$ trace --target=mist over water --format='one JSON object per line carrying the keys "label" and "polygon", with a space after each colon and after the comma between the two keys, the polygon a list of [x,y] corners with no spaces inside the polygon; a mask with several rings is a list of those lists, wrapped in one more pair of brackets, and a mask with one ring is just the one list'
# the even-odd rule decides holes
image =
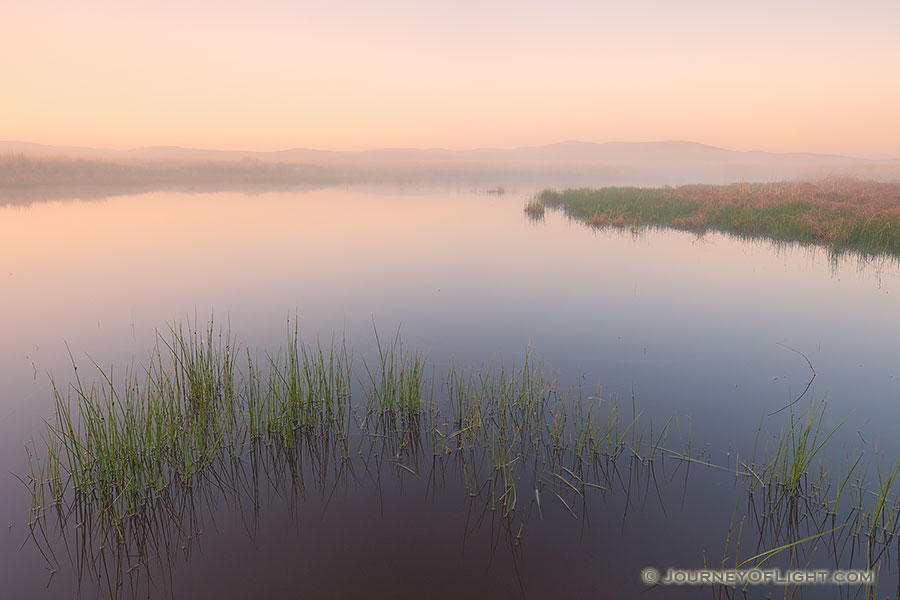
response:
{"label": "mist over water", "polygon": [[[0,40],[0,526],[0,600],[11,598],[626,598],[900,598],[900,313],[900,80],[897,0],[720,3],[476,2],[125,2],[5,2]],[[654,585],[652,576],[676,568],[730,574],[747,567],[868,570],[877,574],[875,585]]]}
{"label": "mist over water", "polygon": [[[511,184],[501,196],[481,186],[351,186],[301,191],[215,192],[151,192],[84,202],[44,201],[0,208],[0,253],[5,284],[0,309],[7,316],[0,356],[5,387],[0,410],[0,469],[21,475],[27,464],[23,443],[40,441],[53,408],[48,375],[65,387],[74,378],[68,347],[83,377],[98,378],[93,362],[120,377],[127,365],[145,365],[159,331],[180,320],[228,322],[243,347],[264,356],[283,346],[288,320],[298,315],[304,341],[343,334],[362,359],[376,355],[375,332],[401,332],[404,346],[425,351],[438,387],[451,361],[476,369],[491,365],[521,366],[527,352],[558,380],[560,388],[617,399],[659,428],[676,413],[679,427],[670,429],[669,445],[680,449],[689,439],[697,459],[730,466],[785,428],[786,414],[767,416],[795,399],[810,379],[810,366],[790,347],[807,355],[818,373],[807,399],[827,399],[826,427],[848,418],[821,457],[839,466],[849,443],[886,457],[899,451],[891,424],[900,390],[895,295],[900,294],[900,271],[894,261],[847,257],[834,262],[821,250],[661,230],[591,230],[552,212],[536,224],[521,209],[537,189]],[[356,464],[352,477],[332,463],[323,488],[307,475],[303,494],[292,477],[267,476],[258,501],[219,485],[204,492],[194,536],[189,544],[181,538],[148,568],[180,597],[238,589],[229,574],[240,568],[274,594],[293,585],[279,574],[296,562],[313,590],[406,594],[439,563],[459,577],[446,593],[477,587],[497,594],[540,598],[561,589],[580,593],[613,587],[628,596],[642,592],[639,570],[647,565],[697,568],[721,552],[740,489],[732,475],[669,461],[652,469],[622,462],[607,483],[611,492],[594,497],[575,518],[546,491],[540,519],[532,502],[520,547],[481,498],[469,498],[459,472],[433,465],[427,452],[413,464],[420,477]],[[24,545],[29,493],[13,476],[2,483],[3,562],[11,567],[8,588],[25,597],[72,597],[77,571],[59,560],[48,589],[46,563],[33,543]],[[84,577],[85,594],[110,582]],[[341,564],[357,565],[354,577],[342,577]],[[350,548],[371,548],[367,556],[353,554]],[[277,459],[267,472],[283,473]],[[250,468],[237,479],[254,479]]]}
{"label": "mist over water", "polygon": [[831,177],[889,180],[900,179],[900,160],[875,160],[845,156],[802,153],[739,152],[692,142],[603,143],[570,142],[508,149],[487,148],[459,151],[439,149],[388,149],[354,152],[331,152],[303,149],[262,152],[163,147],[151,147],[122,150],[63,147],[0,141],[0,204],[24,204],[46,198],[86,198],[139,193],[163,189],[173,191],[216,191],[245,190],[255,192],[316,188],[347,184],[487,187],[512,184],[525,188],[603,186],[652,186],[821,179]]}

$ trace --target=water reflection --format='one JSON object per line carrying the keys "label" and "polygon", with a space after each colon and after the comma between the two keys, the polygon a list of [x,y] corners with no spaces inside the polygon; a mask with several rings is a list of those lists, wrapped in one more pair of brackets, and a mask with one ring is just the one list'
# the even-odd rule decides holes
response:
{"label": "water reflection", "polygon": [[[224,538],[237,549],[256,544],[267,519],[288,514],[289,529],[331,513],[328,520],[354,520],[352,513],[362,503],[385,505],[412,493],[414,502],[404,505],[426,519],[446,519],[461,527],[454,538],[430,541],[435,545],[459,545],[461,553],[473,555],[488,570],[496,562],[512,565],[505,596],[543,597],[542,576],[533,569],[552,570],[558,565],[534,548],[529,529],[540,528],[568,532],[557,537],[589,535],[595,523],[617,522],[626,537],[654,506],[669,518],[675,518],[689,486],[698,485],[690,470],[705,468],[682,461],[645,462],[632,457],[596,463],[590,478],[601,487],[574,489],[568,481],[546,482],[526,505],[507,515],[498,510],[487,486],[473,490],[467,483],[469,458],[462,454],[434,456],[414,443],[397,455],[365,454],[350,461],[342,460],[340,450],[324,440],[306,439],[293,448],[257,445],[243,457],[223,459],[193,486],[168,490],[139,513],[119,522],[89,501],[56,506],[33,525],[32,538],[46,558],[51,573],[74,572],[79,597],[131,598],[165,593],[182,597],[177,570],[190,570],[192,562],[201,561],[210,544],[219,545],[222,529],[234,532]],[[892,551],[892,534],[880,540],[861,536],[841,524],[812,499],[773,499],[766,491],[748,494],[743,486],[735,486],[736,496],[744,514],[735,507],[730,526],[718,527],[723,555],[694,556],[686,564],[710,569],[757,568],[876,568],[884,590],[894,578],[897,557]],[[874,590],[859,586],[829,587],[790,586],[782,591],[791,597],[870,597]],[[647,590],[659,597],[694,597],[704,589],[660,586]],[[332,585],[333,593],[372,595],[363,582],[350,579]],[[751,589],[712,586],[713,596],[725,598],[747,597]],[[616,580],[607,589],[619,589],[626,598],[641,588]],[[370,557],[378,565],[404,569],[391,561],[409,558],[404,551],[392,559]],[[354,544],[354,531],[333,530],[343,544]],[[306,541],[305,551],[315,553],[319,538]],[[438,513],[428,507],[440,498],[444,501]],[[290,536],[283,541],[285,552],[293,545]],[[772,587],[753,587],[752,592],[771,591]],[[565,527],[565,521],[578,523],[574,529]],[[50,580],[51,589],[64,582]],[[212,584],[213,595],[224,592]]]}
{"label": "water reflection", "polygon": [[[340,450],[327,440],[306,438],[293,449],[259,444],[244,456],[221,460],[191,487],[182,486],[162,492],[144,510],[119,521],[103,508],[82,498],[55,506],[34,523],[31,540],[41,548],[52,573],[68,570],[75,573],[79,596],[136,597],[168,590],[175,595],[176,569],[186,569],[195,555],[203,552],[205,533],[220,529],[222,519],[234,521],[246,534],[246,543],[253,543],[263,521],[274,512],[287,512],[294,525],[325,511],[337,511],[335,518],[354,507],[332,501],[344,495],[363,496],[366,503],[385,504],[408,492],[423,497],[425,506],[412,509],[424,512],[431,499],[454,497],[455,509],[462,512],[465,520],[460,531],[462,552],[474,552],[488,569],[500,552],[512,564],[515,577],[506,583],[517,587],[522,598],[528,595],[527,578],[523,576],[529,544],[527,531],[531,520],[546,520],[549,526],[562,519],[578,519],[583,531],[591,526],[591,509],[600,510],[609,494],[624,494],[623,528],[629,510],[652,498],[662,501],[651,467],[635,460],[624,460],[625,473],[614,462],[596,465],[595,475],[603,486],[578,490],[564,480],[537,485],[529,502],[510,514],[498,509],[488,478],[473,487],[471,457],[463,454],[433,456],[418,444],[404,445],[398,454],[375,451],[375,443],[366,454],[349,461],[342,459]],[[404,491],[415,482],[416,492]],[[446,544],[452,540],[434,540],[435,544]],[[343,583],[351,588],[363,584]],[[430,518],[447,518],[439,513]]]}
{"label": "water reflection", "polygon": [[[677,232],[592,232],[550,213],[536,226],[521,210],[532,190],[511,190],[501,197],[467,189],[424,189],[411,186],[388,193],[353,187],[294,193],[151,193],[88,203],[36,202],[28,208],[0,207],[0,314],[4,315],[4,340],[0,345],[0,469],[22,473],[22,441],[39,437],[52,405],[46,374],[70,372],[65,343],[103,365],[123,365],[123,356],[143,360],[159,326],[196,312],[229,315],[247,347],[270,349],[281,343],[285,316],[299,311],[307,339],[344,329],[366,355],[373,354],[372,319],[386,331],[402,324],[405,342],[427,352],[435,364],[518,362],[529,345],[559,381],[627,399],[634,392],[645,415],[662,424],[675,411],[696,444],[690,455],[704,463],[735,466],[732,456],[752,452],[760,420],[797,397],[809,379],[808,364],[779,341],[807,354],[819,375],[806,398],[829,396],[826,430],[851,415],[820,459],[843,474],[846,449],[855,444],[871,459],[876,443],[881,456],[895,456],[900,316],[895,307],[900,281],[894,264],[832,263],[821,252]],[[258,504],[234,497],[228,486],[169,500],[169,513],[201,513],[174,530],[190,532],[190,569],[175,568],[166,576],[183,595],[260,593],[246,588],[230,573],[266,573],[269,563],[297,570],[322,593],[346,579],[346,564],[353,564],[377,590],[403,587],[390,573],[429,572],[429,562],[445,564],[471,585],[502,598],[518,586],[510,547],[518,548],[521,585],[533,598],[617,588],[627,598],[643,593],[638,571],[647,565],[694,567],[720,561],[737,501],[746,497],[714,468],[666,459],[666,470],[656,463],[649,482],[679,480],[647,489],[648,473],[620,465],[610,493],[589,489],[586,519],[578,495],[552,476],[554,486],[578,519],[551,493],[543,493],[539,512],[532,488],[519,491],[517,513],[530,511],[517,546],[510,543],[520,526],[485,508],[483,496],[469,498],[465,472],[445,456],[432,467],[428,451],[407,464],[422,480],[383,456],[380,469],[353,456],[352,476],[326,496],[309,482],[293,510],[287,483],[282,496],[271,495],[268,474]],[[745,516],[740,557],[829,530],[825,516],[782,518],[755,491],[756,509],[740,504],[734,526]],[[11,477],[2,485],[4,517],[14,525],[2,549],[12,595],[35,596],[46,572],[19,538],[28,503]],[[71,558],[57,547],[51,592],[67,598],[71,573],[100,553],[99,541],[80,555],[70,533]],[[120,576],[115,556],[107,555],[108,581],[160,580],[158,561]],[[467,529],[465,503],[477,528],[459,556],[456,536]],[[696,597],[697,590],[653,589],[659,597]],[[176,535],[165,559],[182,566],[181,542]],[[541,581],[534,566],[556,563],[558,576]],[[83,517],[73,516],[62,529],[80,533]],[[849,541],[828,535],[830,546],[850,549]],[[43,525],[51,543],[57,530],[48,516]],[[825,549],[825,536],[802,545],[808,548]],[[453,540],[443,549],[421,538]],[[472,588],[448,582],[447,594]],[[285,592],[272,582],[259,585],[275,594]],[[853,563],[867,555],[856,546]],[[391,555],[408,567],[392,567]],[[849,482],[841,498],[850,503]],[[640,482],[640,495],[626,492]],[[606,486],[600,472],[591,481]]]}

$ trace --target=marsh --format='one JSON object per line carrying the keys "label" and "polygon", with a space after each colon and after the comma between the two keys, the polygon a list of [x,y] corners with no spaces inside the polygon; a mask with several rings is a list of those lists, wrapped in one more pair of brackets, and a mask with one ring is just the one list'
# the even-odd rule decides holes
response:
{"label": "marsh", "polygon": [[[414,596],[439,571],[450,575],[434,594],[448,597],[476,587],[494,595],[534,597],[612,588],[630,596],[647,589],[639,574],[647,566],[693,569],[728,558],[730,565],[806,538],[773,558],[858,567],[867,557],[821,551],[826,521],[864,503],[870,516],[829,534],[836,546],[850,530],[885,539],[893,525],[871,521],[872,513],[895,519],[893,489],[886,490],[884,507],[873,506],[899,452],[891,424],[900,392],[897,367],[900,271],[892,257],[833,256],[821,247],[664,229],[595,229],[551,210],[536,224],[521,208],[542,189],[455,186],[352,186],[297,191],[155,192],[82,201],[50,201],[0,208],[5,278],[3,360],[2,468],[28,479],[27,455],[43,453],[56,410],[50,380],[73,402],[105,389],[124,394],[127,371],[141,375],[168,349],[159,343],[178,322],[222,325],[242,352],[234,380],[244,382],[255,363],[264,374],[276,360],[286,367],[293,326],[301,343],[332,353],[332,340],[347,342],[348,427],[286,445],[282,438],[211,459],[191,486],[170,488],[154,511],[138,511],[121,539],[88,496],[62,512],[49,507],[36,531],[27,525],[32,495],[12,476],[3,487],[8,587],[23,596],[71,597],[73,590],[107,596],[225,594],[252,580],[255,593],[278,593],[300,573],[309,589],[323,593]],[[537,429],[545,442],[514,446],[510,420],[461,455],[455,448],[472,431],[454,407],[453,374],[463,372],[470,398],[501,398],[529,360],[553,386]],[[397,331],[405,355],[419,359],[424,425],[414,437],[393,438],[361,417],[383,379],[380,354]],[[620,444],[575,464],[579,418],[593,402],[591,421],[598,432],[616,421]],[[801,530],[777,525],[792,514],[777,486],[794,480],[808,510]],[[879,555],[881,590],[896,580],[889,553]],[[781,483],[748,493],[766,463]],[[795,440],[805,433],[815,451],[805,463]],[[694,589],[650,589],[650,593],[691,597]],[[559,398],[565,396],[566,428],[552,433],[561,420]],[[354,564],[354,578],[340,577],[340,564]]]}

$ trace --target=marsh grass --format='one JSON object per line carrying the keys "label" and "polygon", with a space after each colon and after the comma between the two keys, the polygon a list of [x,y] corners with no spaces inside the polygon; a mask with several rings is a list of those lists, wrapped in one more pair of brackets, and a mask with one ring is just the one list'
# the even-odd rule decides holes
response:
{"label": "marsh grass", "polygon": [[[790,406],[788,426],[771,437],[748,459],[737,458],[733,469],[692,455],[690,438],[680,451],[669,448],[668,435],[674,416],[658,427],[637,409],[635,396],[625,411],[617,399],[585,394],[579,389],[563,393],[528,352],[521,368],[508,371],[504,365],[465,370],[452,363],[438,386],[422,352],[404,348],[399,334],[384,342],[376,331],[377,357],[364,362],[357,403],[353,399],[353,351],[342,338],[303,344],[295,320],[284,346],[261,360],[242,350],[228,330],[178,325],[160,336],[146,368],[129,367],[120,382],[95,365],[99,377],[87,386],[76,368],[73,384],[65,393],[52,383],[56,417],[48,422],[44,452],[28,452],[34,516],[50,503],[58,503],[69,489],[119,515],[130,514],[172,485],[191,486],[194,478],[222,456],[240,457],[254,442],[289,447],[312,438],[334,439],[345,461],[364,439],[385,455],[396,455],[412,448],[426,448],[434,456],[462,453],[476,460],[466,477],[474,494],[486,479],[497,506],[508,514],[517,507],[520,481],[528,477],[540,487],[547,481],[569,488],[586,483],[570,476],[600,460],[616,460],[624,454],[648,464],[665,457],[727,471],[746,479],[750,493],[761,490],[773,505],[795,498],[813,498],[835,514],[843,498],[858,513],[875,498],[866,521],[877,532],[897,518],[893,493],[900,462],[883,474],[879,466],[877,491],[866,492],[861,457],[848,454],[846,471],[832,476],[820,459],[823,448],[844,422],[825,430],[825,401],[813,402],[799,414]],[[245,370],[238,369],[237,355],[246,355]]]}
{"label": "marsh grass", "polygon": [[[556,383],[528,353],[520,369],[490,365],[477,369],[464,369],[452,364],[442,380],[428,373],[427,355],[404,347],[398,333],[386,342],[375,332],[377,357],[364,362],[354,403],[353,351],[342,338],[303,344],[295,320],[282,347],[261,359],[242,349],[228,329],[216,329],[211,321],[204,326],[178,324],[159,336],[146,367],[130,366],[121,379],[94,364],[97,376],[87,385],[76,365],[74,382],[65,390],[51,382],[56,415],[48,421],[43,451],[28,452],[28,480],[33,492],[32,519],[49,505],[60,503],[69,492],[120,519],[135,513],[163,492],[178,486],[191,487],[218,459],[242,457],[256,444],[290,447],[316,439],[333,439],[344,461],[365,442],[381,454],[394,457],[412,448],[429,450],[433,456],[460,453],[471,458],[463,468],[471,494],[489,493],[504,514],[510,514],[518,504],[520,482],[527,474],[538,488],[545,480],[569,489],[590,484],[571,476],[601,456],[613,459],[628,450],[635,457],[650,461],[662,446],[667,426],[646,438],[636,434],[637,412],[621,422],[617,400],[559,391]],[[245,356],[243,370],[237,357]]]}
{"label": "marsh grass", "polygon": [[[769,567],[776,561],[784,569],[807,569],[817,554],[827,554],[829,564],[847,568],[864,568],[876,573],[875,579],[859,588],[860,597],[879,598],[877,573],[897,558],[889,553],[898,541],[900,529],[900,500],[896,487],[900,466],[900,456],[891,463],[879,455],[876,443],[873,456],[867,462],[863,452],[854,446],[845,444],[845,467],[832,473],[824,459],[823,449],[848,419],[832,426],[825,427],[826,401],[811,401],[805,409],[797,413],[790,404],[789,423],[780,432],[768,436],[764,448],[755,450],[752,459],[743,461],[738,456],[736,475],[747,500],[747,515],[736,525],[734,515],[725,542],[725,552],[718,568],[724,570]],[[756,526],[756,535],[749,545],[756,552],[747,558],[741,557],[741,538],[748,526]],[[716,596],[729,598],[740,597],[746,592],[746,586],[719,586]],[[784,597],[794,597],[798,591],[798,585],[786,584]],[[733,566],[726,565],[733,557]]]}
{"label": "marsh grass", "polygon": [[545,216],[545,206],[539,199],[533,198],[526,203],[523,210],[526,215],[533,221],[542,221]]}
{"label": "marsh grass", "polygon": [[378,360],[374,369],[365,364],[369,380],[367,408],[371,411],[376,411],[385,416],[397,416],[402,423],[418,416],[425,405],[431,399],[426,396],[425,381],[426,356],[417,351],[404,351],[399,330],[392,341],[383,345],[376,329],[376,342],[378,354]]}
{"label": "marsh grass", "polygon": [[884,183],[832,178],[816,182],[794,182],[718,185],[692,185],[670,188],[611,187],[595,189],[546,190],[526,205],[526,213],[538,211],[537,204],[549,208],[559,208],[569,217],[595,227],[669,227],[702,233],[708,230],[717,230],[741,237],[771,239],[776,241],[823,245],[836,254],[850,251],[869,256],[884,254],[900,257],[900,183]]}
{"label": "marsh grass", "polygon": [[[240,464],[252,466],[262,455],[278,458],[270,463],[294,477],[308,456],[330,470],[352,472],[358,460],[373,474],[390,466],[399,477],[422,479],[425,470],[456,473],[468,494],[505,519],[516,544],[530,515],[556,510],[579,520],[594,496],[608,494],[621,465],[640,466],[649,485],[667,462],[733,475],[757,511],[760,540],[770,540],[770,548],[794,551],[826,529],[839,528],[864,545],[865,564],[876,565],[900,528],[900,510],[896,490],[900,460],[888,463],[876,453],[874,464],[848,447],[845,468],[832,473],[824,462],[824,450],[844,423],[826,427],[826,401],[810,401],[804,411],[791,403],[777,421],[787,423],[755,448],[752,455],[724,465],[693,453],[690,429],[674,415],[659,425],[639,411],[634,392],[628,405],[601,393],[587,394],[580,388],[564,391],[528,352],[519,368],[490,364],[468,369],[452,363],[439,379],[422,352],[404,347],[399,333],[386,341],[375,332],[377,355],[354,371],[354,352],[342,337],[305,345],[294,320],[280,349],[260,359],[241,347],[228,329],[217,329],[212,323],[174,326],[159,337],[146,367],[129,367],[120,379],[98,367],[89,384],[76,366],[73,384],[64,389],[52,384],[55,414],[48,422],[43,446],[28,451],[27,483],[33,496],[28,522],[40,525],[49,512],[93,511],[101,535],[129,544],[135,530],[174,498],[198,493]],[[671,447],[668,438],[674,424],[681,449]],[[822,523],[817,531],[800,530],[797,524]]]}

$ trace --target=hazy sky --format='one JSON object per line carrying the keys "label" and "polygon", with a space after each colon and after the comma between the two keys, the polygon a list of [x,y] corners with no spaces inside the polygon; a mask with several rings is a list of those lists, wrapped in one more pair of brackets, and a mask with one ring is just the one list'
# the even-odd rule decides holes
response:
{"label": "hazy sky", "polygon": [[900,157],[900,0],[883,0],[632,1],[378,1],[363,2],[254,0],[146,1],[0,0],[0,139],[120,148],[160,145],[269,150],[297,147],[360,149],[379,147],[507,147],[569,140],[600,141],[694,140],[736,149],[819,151],[878,157]]}

